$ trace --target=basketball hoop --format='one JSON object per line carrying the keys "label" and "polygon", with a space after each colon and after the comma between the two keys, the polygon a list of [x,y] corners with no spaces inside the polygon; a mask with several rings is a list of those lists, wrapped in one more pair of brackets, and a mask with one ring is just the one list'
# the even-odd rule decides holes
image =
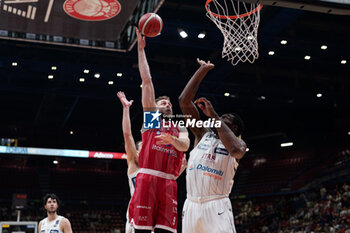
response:
{"label": "basketball hoop", "polygon": [[211,19],[221,31],[224,37],[224,43],[222,53],[222,57],[225,58],[235,66],[240,62],[244,62],[248,61],[252,63],[259,57],[257,35],[260,18],[260,11],[263,5],[259,4],[253,4],[242,2],[235,0],[207,0],[205,5],[207,12],[207,17]]}

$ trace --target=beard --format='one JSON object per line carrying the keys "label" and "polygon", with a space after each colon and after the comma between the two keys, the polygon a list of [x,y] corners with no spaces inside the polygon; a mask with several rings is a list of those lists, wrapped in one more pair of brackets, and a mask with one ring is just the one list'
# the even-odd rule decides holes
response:
{"label": "beard", "polygon": [[57,210],[54,210],[50,211],[52,210],[47,210],[48,215],[49,214],[53,214],[57,213]]}

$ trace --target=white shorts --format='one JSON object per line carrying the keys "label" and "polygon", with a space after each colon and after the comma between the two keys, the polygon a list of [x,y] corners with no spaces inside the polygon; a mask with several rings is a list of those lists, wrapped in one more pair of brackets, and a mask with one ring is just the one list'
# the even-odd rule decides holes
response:
{"label": "white shorts", "polygon": [[125,226],[125,233],[134,233],[134,228],[131,223],[130,225],[129,219],[128,212],[128,211],[127,209],[126,218],[127,220]]}
{"label": "white shorts", "polygon": [[232,210],[232,206],[229,198],[221,198],[223,199],[214,200],[202,203],[194,202],[188,199],[186,199],[183,209],[182,218],[182,233],[236,233],[236,232]]}

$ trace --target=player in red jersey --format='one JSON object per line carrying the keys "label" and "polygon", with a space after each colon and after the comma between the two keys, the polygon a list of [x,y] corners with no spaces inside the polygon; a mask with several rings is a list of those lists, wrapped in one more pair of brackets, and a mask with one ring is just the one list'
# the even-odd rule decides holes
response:
{"label": "player in red jersey", "polygon": [[149,129],[143,128],[142,133],[142,139],[143,145],[139,155],[139,165],[140,169],[137,176],[134,194],[131,201],[129,209],[129,218],[133,223],[136,232],[149,232],[153,229],[156,233],[165,232],[177,232],[177,184],[175,180],[179,173],[183,157],[183,152],[188,150],[190,142],[186,128],[181,128],[170,125],[166,128],[163,124],[163,118],[172,114],[172,105],[168,97],[161,97],[155,100],[155,94],[151,76],[144,48],[146,44],[145,39],[137,29],[138,47],[138,56],[139,70],[142,80],[142,102],[144,113],[152,114],[155,119],[161,116],[160,127]]}

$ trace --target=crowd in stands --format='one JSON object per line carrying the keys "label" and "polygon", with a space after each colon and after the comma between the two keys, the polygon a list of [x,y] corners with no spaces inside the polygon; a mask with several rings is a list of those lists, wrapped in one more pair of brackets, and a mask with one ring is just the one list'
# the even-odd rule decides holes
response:
{"label": "crowd in stands", "polygon": [[238,232],[262,232],[267,233],[271,232],[286,233],[308,233],[315,232],[333,233],[337,232],[344,233],[350,233],[350,186],[345,183],[341,186],[320,187],[319,191],[315,190],[301,193],[248,200],[234,201],[235,223]]}
{"label": "crowd in stands", "polygon": [[[255,164],[256,159],[246,159],[240,166],[241,171],[246,173],[241,175],[241,182],[245,177],[246,181],[234,185],[232,194],[236,197],[243,194],[252,194],[246,198],[232,198],[233,210],[237,233],[345,233],[350,233],[350,151],[347,149],[326,160],[322,159],[315,165],[311,156],[302,155],[302,159],[288,155],[280,156],[278,162],[268,158],[259,164]],[[101,162],[99,171],[89,169],[90,164],[64,164],[65,160],[62,160],[62,167],[55,167],[45,170],[34,162],[21,163],[4,158],[0,159],[0,185],[7,188],[0,189],[0,221],[17,221],[16,213],[11,207],[11,197],[13,193],[27,193],[29,198],[28,208],[22,211],[21,221],[39,221],[45,217],[45,213],[42,208],[42,189],[55,190],[64,203],[59,214],[66,216],[72,222],[73,233],[123,233],[125,228],[125,212],[130,198],[127,181],[125,161],[115,161],[107,166]],[[305,185],[325,177],[330,181],[321,187],[308,188],[304,191],[297,190]],[[280,193],[280,186],[276,186],[271,176],[279,182],[295,181],[297,177],[298,184],[291,182],[289,193]],[[182,209],[182,204],[186,194],[186,189],[179,189],[179,210]],[[290,170],[296,167],[300,170],[297,176],[292,176]],[[181,186],[185,187],[185,179],[183,175],[178,180]],[[282,174],[278,173],[275,167],[281,170],[287,167],[291,168]],[[339,184],[338,178],[347,182]],[[181,221],[179,221],[179,232],[181,232]],[[266,171],[271,171],[260,179]],[[52,163],[48,158],[47,164]]]}
{"label": "crowd in stands", "polygon": [[[238,233],[318,233],[350,233],[350,186],[346,183],[341,185],[325,186],[311,190],[297,193],[262,197],[238,199],[232,199],[236,228]],[[88,207],[85,205],[76,205],[65,208],[62,214],[71,220],[73,229],[75,233],[120,233],[124,232],[125,217],[125,206],[121,206],[103,209]],[[38,221],[43,218],[45,213],[38,207],[34,209],[33,206],[22,212],[21,221]],[[16,212],[7,207],[0,207],[0,221],[11,220],[16,221]]]}
{"label": "crowd in stands", "polygon": [[[99,210],[98,208],[94,209],[92,208],[86,209],[83,207],[78,207],[77,205],[76,209],[72,209],[58,212],[60,216],[61,214],[66,217],[71,221],[72,227],[74,233],[120,233],[124,232],[125,227],[125,223],[126,217],[122,207],[118,207],[114,209],[107,209]],[[21,215],[21,221],[36,221],[38,222],[42,219],[46,217],[45,212],[39,208],[35,209],[32,207],[25,210],[24,209]],[[17,221],[17,213],[10,208],[4,207],[0,207],[0,221]]]}

